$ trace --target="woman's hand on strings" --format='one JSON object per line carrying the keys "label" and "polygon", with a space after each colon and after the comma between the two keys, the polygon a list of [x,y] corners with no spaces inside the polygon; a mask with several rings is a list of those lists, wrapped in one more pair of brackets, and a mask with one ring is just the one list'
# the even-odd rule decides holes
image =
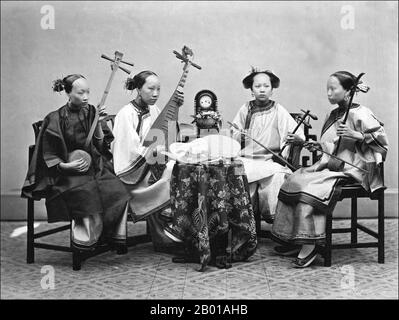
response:
{"label": "woman's hand on strings", "polygon": [[240,129],[241,133],[243,133],[245,144],[245,145],[247,144],[251,141],[252,141],[251,137],[253,136],[257,136],[254,133],[249,131],[249,129]]}
{"label": "woman's hand on strings", "polygon": [[246,145],[250,140],[251,142],[251,135],[248,129],[238,129],[234,127],[231,127],[231,131],[232,133],[237,132],[241,133],[241,137],[243,137],[245,142]]}
{"label": "woman's hand on strings", "polygon": [[98,110],[99,114],[99,118],[100,122],[102,120],[108,115],[106,111],[105,110],[107,109],[106,106],[102,105],[104,106],[99,107]]}
{"label": "woman's hand on strings", "polygon": [[157,156],[162,154],[162,153],[167,150],[166,149],[165,145],[161,144],[160,145],[156,145],[152,150],[152,153],[154,157],[158,157]]}
{"label": "woman's hand on strings", "polygon": [[337,129],[337,135],[342,137],[346,137],[357,140],[363,140],[364,137],[362,133],[354,130],[350,128],[347,124],[340,123]]}
{"label": "woman's hand on strings", "polygon": [[295,134],[289,132],[286,137],[285,140],[288,144],[296,144],[300,145],[304,143],[305,142],[299,135]]}
{"label": "woman's hand on strings", "polygon": [[321,144],[319,142],[311,140],[307,141],[306,140],[303,144],[303,147],[307,149],[311,152],[317,151],[317,149],[322,149]]}

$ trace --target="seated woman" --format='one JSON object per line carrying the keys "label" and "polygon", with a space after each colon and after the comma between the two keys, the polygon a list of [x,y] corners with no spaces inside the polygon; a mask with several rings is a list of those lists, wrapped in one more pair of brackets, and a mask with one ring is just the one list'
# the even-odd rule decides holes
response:
{"label": "seated woman", "polygon": [[[292,144],[304,139],[303,131],[299,128],[296,135],[289,134],[296,128],[297,123],[284,107],[278,103],[270,99],[275,89],[279,87],[280,79],[272,72],[268,70],[264,71],[258,71],[253,69],[251,73],[243,79],[244,88],[251,89],[252,95],[256,98],[244,104],[239,110],[233,121],[236,126],[247,133],[252,137],[271,150],[278,153],[286,142]],[[271,159],[272,155],[265,149],[241,134],[239,130],[232,127],[232,137],[241,142],[243,155],[253,157],[253,159],[242,159],[244,163],[245,169],[249,182],[251,198],[255,197],[257,190],[259,202],[259,208],[261,217],[267,222],[272,224],[276,211],[278,192],[285,179],[286,176],[292,173],[290,169],[275,162]],[[290,148],[285,148],[282,154],[286,159]]]}
{"label": "seated woman", "polygon": [[[138,91],[136,98],[126,105],[117,113],[113,129],[114,140],[112,144],[113,161],[116,174],[130,191],[131,198],[129,202],[129,209],[135,222],[147,218],[155,251],[173,251],[177,244],[164,234],[164,227],[171,221],[170,204],[170,179],[174,161],[170,161],[165,164],[152,164],[147,162],[149,149],[143,146],[143,141],[160,112],[156,105],[160,92],[160,82],[158,77],[153,71],[142,71],[133,77],[129,77],[125,84],[126,89]],[[162,176],[158,179],[154,178],[153,171],[164,165]],[[183,104],[182,96],[178,103]]]}
{"label": "seated woman", "polygon": [[[310,167],[298,170],[285,181],[280,190],[276,216],[272,230],[272,234],[287,242],[287,246],[279,246],[275,248],[277,252],[286,255],[299,253],[293,264],[294,267],[301,268],[309,266],[317,256],[317,244],[325,242],[326,213],[332,212],[336,204],[340,185],[349,181],[360,183],[368,191],[373,192],[382,186],[382,179],[378,164],[385,159],[388,146],[387,138],[382,124],[367,107],[354,103],[349,106],[351,88],[355,85],[355,76],[345,71],[339,71],[330,76],[327,83],[327,92],[329,103],[339,106],[328,114],[322,129],[320,142],[309,142],[304,145],[311,150],[320,149],[332,153],[340,136],[342,140],[337,155],[359,168],[346,164],[340,168],[334,168],[329,165],[330,156],[324,153],[320,160]],[[350,107],[347,121],[344,125],[342,119],[348,107]]]}
{"label": "seated woman", "polygon": [[[122,182],[115,175],[110,161],[109,141],[104,135],[102,127],[106,128],[106,124],[99,121],[89,146],[85,148],[86,140],[95,116],[96,108],[88,103],[89,95],[89,87],[85,78],[78,74],[72,74],[61,80],[55,81],[53,89],[58,92],[64,90],[70,99],[64,106],[48,114],[43,121],[25,183],[22,189],[22,196],[37,199],[45,197],[48,217],[48,222],[68,221],[72,220],[71,235],[71,243],[73,248],[79,250],[91,250],[96,244],[108,242],[117,248],[118,253],[126,253],[126,224],[128,193]],[[88,153],[90,157],[83,157],[73,161],[68,161],[68,155],[77,149],[84,150]]]}

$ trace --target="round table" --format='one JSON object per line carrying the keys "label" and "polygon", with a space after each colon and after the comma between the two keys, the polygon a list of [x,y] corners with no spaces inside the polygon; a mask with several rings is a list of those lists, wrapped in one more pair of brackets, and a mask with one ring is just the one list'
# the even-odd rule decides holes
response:
{"label": "round table", "polygon": [[[225,158],[216,162],[205,162],[197,164],[189,164],[176,162],[173,169],[171,180],[171,207],[173,215],[173,224],[166,229],[176,237],[184,241],[187,248],[194,250],[201,265],[200,271],[211,261],[224,256],[230,257],[232,261],[244,261],[254,254],[257,246],[257,240],[254,215],[249,193],[248,184],[242,161]],[[231,229],[230,254],[226,252],[228,233]]]}

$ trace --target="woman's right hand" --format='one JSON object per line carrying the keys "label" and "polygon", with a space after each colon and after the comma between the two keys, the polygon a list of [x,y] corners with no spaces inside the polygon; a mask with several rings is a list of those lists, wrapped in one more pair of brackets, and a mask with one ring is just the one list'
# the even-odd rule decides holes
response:
{"label": "woman's right hand", "polygon": [[303,147],[307,149],[311,152],[313,152],[317,150],[318,149],[322,149],[321,144],[319,142],[311,140],[304,142]]}
{"label": "woman's right hand", "polygon": [[252,142],[251,138],[250,133],[248,129],[241,129],[240,132],[244,134],[242,135],[244,138],[245,144],[249,143],[251,140]]}
{"label": "woman's right hand", "polygon": [[299,135],[288,132],[287,137],[285,139],[286,142],[290,144],[303,144],[305,142]]}
{"label": "woman's right hand", "polygon": [[68,163],[60,163],[59,166],[61,169],[67,171],[72,172],[76,172],[81,173],[86,172],[89,168],[89,163],[82,158],[75,160]]}

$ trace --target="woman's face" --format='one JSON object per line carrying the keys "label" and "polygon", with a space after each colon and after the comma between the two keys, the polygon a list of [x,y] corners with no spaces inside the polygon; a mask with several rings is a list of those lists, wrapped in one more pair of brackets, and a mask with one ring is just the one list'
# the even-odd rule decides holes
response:
{"label": "woman's face", "polygon": [[158,99],[159,98],[160,90],[160,83],[158,77],[154,75],[151,75],[147,77],[145,82],[142,88],[138,89],[138,91],[141,96],[142,101],[148,105],[154,105]]}
{"label": "woman's face", "polygon": [[252,91],[254,95],[255,99],[263,102],[268,101],[272,94],[273,90],[272,86],[271,85],[270,77],[266,74],[262,73],[256,75],[253,79]]}
{"label": "woman's face", "polygon": [[327,83],[327,93],[328,99],[331,104],[337,104],[345,100],[346,97],[348,97],[349,91],[345,90],[342,86],[337,78],[333,76],[330,76]]}
{"label": "woman's face", "polygon": [[83,78],[78,78],[80,79],[75,80],[72,85],[72,89],[70,93],[68,93],[69,99],[71,103],[71,104],[82,107],[83,106],[87,104],[88,102],[90,91],[87,80]]}

